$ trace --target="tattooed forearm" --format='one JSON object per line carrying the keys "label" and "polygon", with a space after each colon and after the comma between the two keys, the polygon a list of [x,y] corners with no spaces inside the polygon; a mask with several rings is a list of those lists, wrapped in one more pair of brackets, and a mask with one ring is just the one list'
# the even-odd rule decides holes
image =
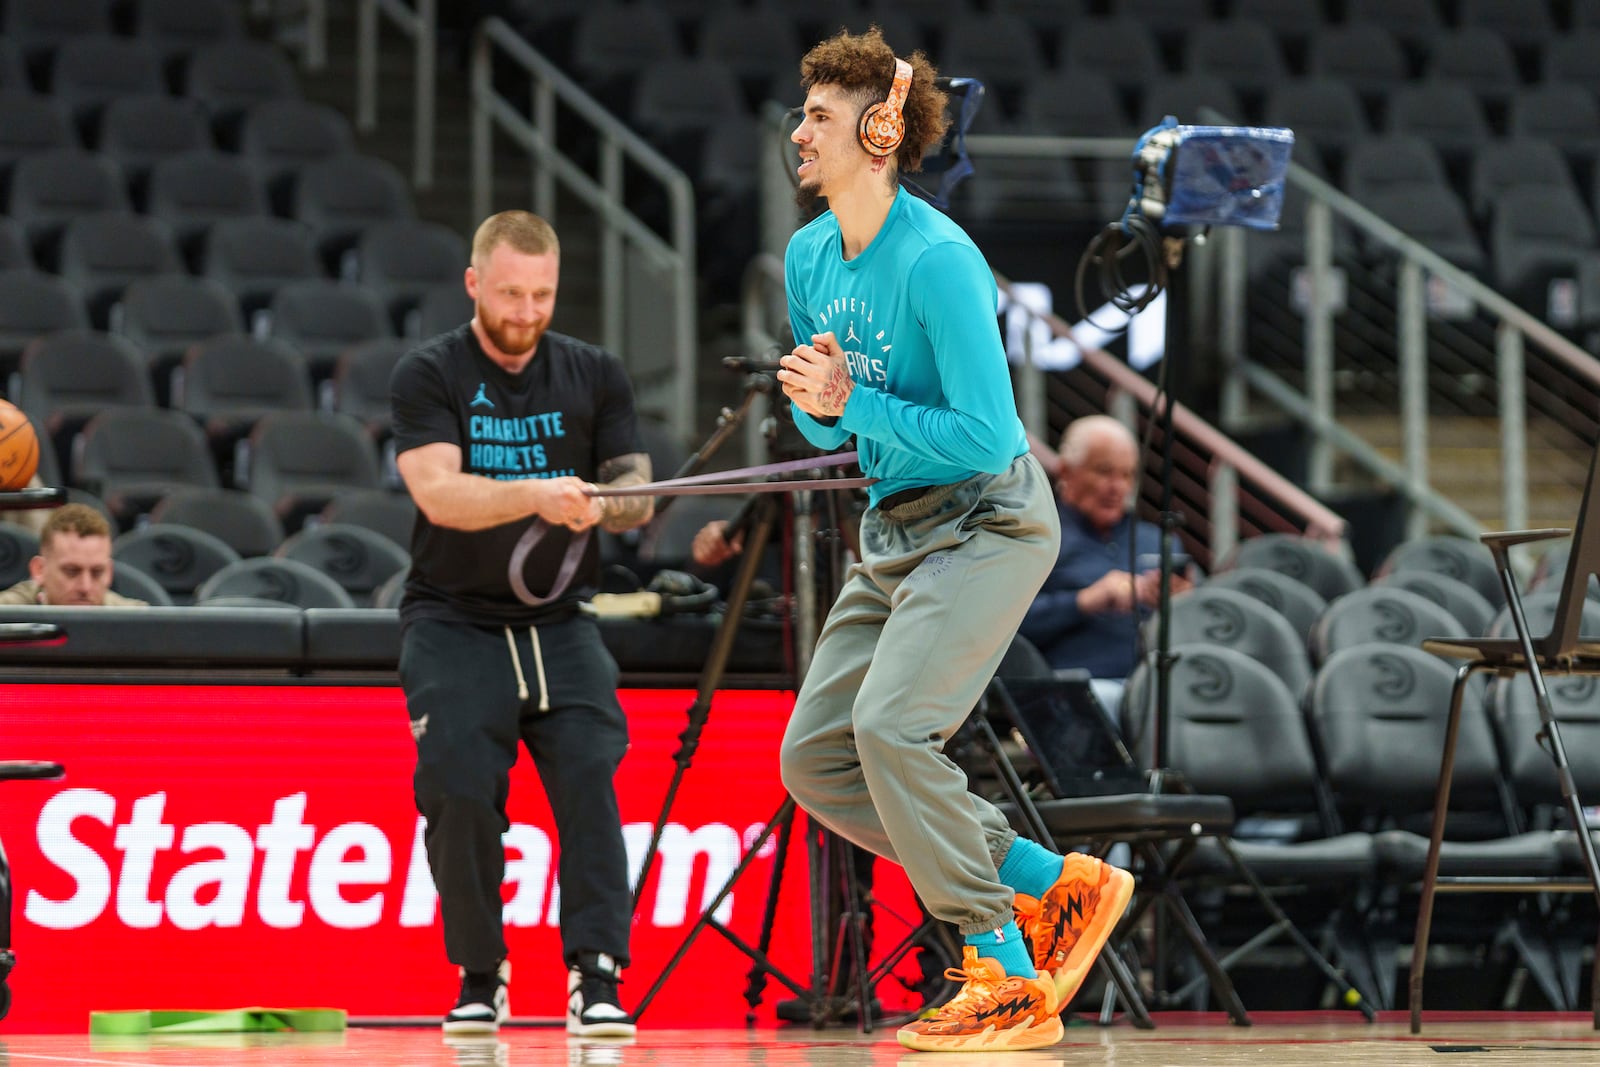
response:
{"label": "tattooed forearm", "polygon": [[[603,505],[602,527],[609,532],[618,533],[637,527],[648,521],[653,513],[654,498],[649,496],[601,497]],[[641,452],[615,457],[602,462],[597,471],[597,484],[602,487],[617,488],[646,484],[653,478],[649,455]]]}
{"label": "tattooed forearm", "polygon": [[842,359],[831,360],[827,378],[816,395],[816,404],[824,416],[835,417],[842,414],[846,403],[854,387],[854,383]]}

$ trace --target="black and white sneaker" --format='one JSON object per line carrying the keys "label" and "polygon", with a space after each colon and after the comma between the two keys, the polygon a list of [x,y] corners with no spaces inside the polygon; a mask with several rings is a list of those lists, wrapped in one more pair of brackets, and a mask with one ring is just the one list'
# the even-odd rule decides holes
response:
{"label": "black and white sneaker", "polygon": [[468,972],[463,969],[460,995],[457,1004],[446,1016],[443,1023],[443,1032],[450,1034],[494,1034],[509,1017],[508,985],[510,976],[509,960],[502,960],[495,972]]}
{"label": "black and white sneaker", "polygon": [[576,963],[568,972],[566,1027],[569,1034],[587,1037],[628,1038],[636,1035],[636,1025],[632,1017],[620,1007],[617,990],[620,980],[620,969],[613,958],[604,953],[580,953]]}

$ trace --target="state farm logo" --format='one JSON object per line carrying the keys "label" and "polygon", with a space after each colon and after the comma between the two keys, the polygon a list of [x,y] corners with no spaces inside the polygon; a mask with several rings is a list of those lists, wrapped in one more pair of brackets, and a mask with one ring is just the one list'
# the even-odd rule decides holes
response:
{"label": "state farm logo", "polygon": [[[55,795],[41,807],[35,833],[41,857],[74,883],[69,895],[58,899],[30,889],[23,909],[26,921],[47,929],[72,930],[93,924],[111,908],[117,920],[130,928],[153,929],[165,922],[181,930],[239,927],[255,921],[280,930],[300,927],[309,913],[332,928],[363,930],[389,920],[403,927],[428,927],[437,920],[437,896],[423,845],[424,821],[417,817],[402,867],[395,864],[396,849],[384,829],[367,822],[346,822],[322,831],[306,821],[307,793],[277,798],[269,821],[251,828],[226,822],[203,822],[180,827],[166,821],[166,792],[152,793],[135,799],[120,822],[116,797],[96,789],[67,789]],[[655,905],[639,909],[655,927],[684,926],[709,905],[762,827],[750,826],[743,834],[724,823],[708,823],[694,830],[670,822],[664,830],[652,879]],[[503,837],[508,851],[505,881],[513,890],[503,909],[509,927],[557,926],[560,888],[554,876],[553,842],[540,827],[515,822]],[[653,827],[643,823],[623,826],[633,882]],[[80,835],[83,819],[112,830],[112,855],[105,855]],[[691,915],[689,897],[697,868],[704,869],[698,906]],[[731,921],[735,895],[728,895],[714,914],[720,922]],[[155,871],[170,869],[176,859],[179,865],[160,885]],[[60,885],[50,871],[29,880]]]}

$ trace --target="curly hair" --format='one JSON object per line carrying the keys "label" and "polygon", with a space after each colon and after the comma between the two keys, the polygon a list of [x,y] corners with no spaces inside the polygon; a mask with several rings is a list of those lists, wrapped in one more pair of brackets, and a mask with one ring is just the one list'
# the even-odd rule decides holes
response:
{"label": "curly hair", "polygon": [[[801,60],[801,86],[808,92],[817,84],[838,86],[857,103],[859,116],[871,105],[887,98],[893,80],[895,54],[884,39],[878,26],[874,25],[859,35],[845,30],[813,47]],[[917,172],[926,151],[941,141],[950,122],[945,114],[947,94],[935,86],[937,71],[920,49],[907,59],[914,73],[903,111],[905,135],[894,155],[899,172]]]}

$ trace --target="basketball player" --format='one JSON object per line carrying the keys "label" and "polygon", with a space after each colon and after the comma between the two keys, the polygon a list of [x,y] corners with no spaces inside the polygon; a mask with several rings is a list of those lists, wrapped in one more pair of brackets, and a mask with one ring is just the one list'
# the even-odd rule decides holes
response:
{"label": "basketball player", "polygon": [[616,487],[649,481],[650,461],[640,446],[630,383],[615,355],[549,329],[560,274],[558,238],[545,219],[513,210],[486,219],[475,235],[464,285],[476,308],[473,320],[408,352],[395,371],[391,387],[399,470],[419,509],[401,614],[403,634],[400,674],[416,743],[415,800],[427,823],[425,843],[442,910],[447,957],[461,969],[461,994],[443,1022],[447,1033],[493,1033],[509,1014],[501,895],[509,772],[522,742],[534,761],[554,815],[560,847],[560,923],[568,982],[567,1030],[583,1036],[630,1036],[635,1026],[618,1001],[618,974],[629,961],[630,887],[613,777],[628,744],[626,720],[615,694],[618,672],[593,618],[578,610],[598,584],[598,549],[591,539],[566,592],[536,606],[519,597],[508,576],[508,559],[532,517],[553,528],[530,552],[522,580],[528,591],[551,588],[574,532],[600,525],[615,533],[643,524],[652,512],[651,498],[596,498],[584,492],[591,480]]}
{"label": "basketball player", "polygon": [[[861,554],[828,616],[782,746],[783,783],[806,810],[841,836],[903,865],[916,892],[935,916],[958,925],[965,938],[961,991],[937,1013],[900,1029],[899,1042],[918,1050],[1027,1049],[1053,1044],[1064,1032],[1058,1016],[1121,916],[1132,891],[1132,876],[1086,855],[1061,856],[1015,835],[993,805],[967,792],[965,775],[943,754],[943,745],[979,699],[1056,557],[1060,533],[1051,490],[1019,421],[996,321],[996,285],[983,257],[961,228],[898,184],[943,135],[945,99],[923,54],[900,60],[874,28],[861,35],[843,33],[812,48],[801,63],[805,117],[795,132],[801,205],[824,196],[829,209],[792,236],[785,257],[786,291],[796,345],[777,373],[802,432],[818,447],[837,448],[855,436],[864,472],[877,478],[861,526]],[[1032,951],[1017,925],[1019,911],[1030,931]]]}

